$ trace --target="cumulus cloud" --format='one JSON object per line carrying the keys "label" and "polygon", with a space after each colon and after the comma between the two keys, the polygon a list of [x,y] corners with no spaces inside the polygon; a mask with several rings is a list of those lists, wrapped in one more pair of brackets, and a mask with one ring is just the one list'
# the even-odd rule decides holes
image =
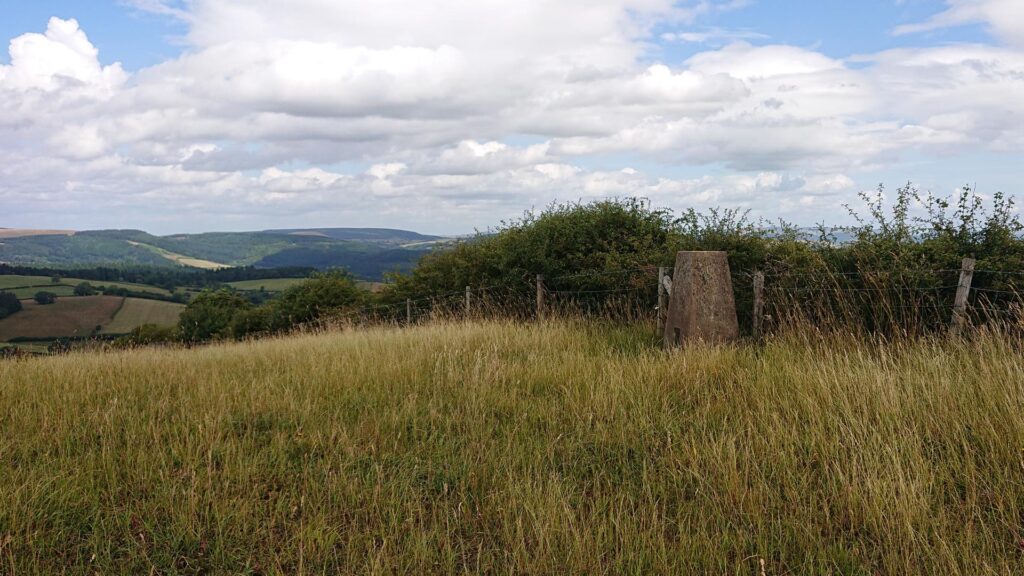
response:
{"label": "cumulus cloud", "polygon": [[98,51],[90,42],[76,20],[64,20],[51,18],[44,34],[29,33],[11,40],[9,51],[11,60],[11,65],[0,65],[0,90],[23,93],[37,91],[47,93],[58,92],[92,96],[98,98],[109,97],[126,79],[126,75],[120,64],[102,67],[97,59]]}
{"label": "cumulus cloud", "polygon": [[[742,7],[737,1],[607,0],[376,1],[372,7],[350,0],[189,0],[132,0],[134,7],[182,19],[190,28],[182,55],[130,75],[117,63],[106,63],[75,20],[52,19],[43,34],[29,33],[11,41],[11,63],[0,67],[0,200],[35,219],[44,206],[89,212],[101,201],[134,218],[155,204],[202,211],[188,226],[224,227],[229,222],[274,222],[281,227],[301,226],[306,218],[335,218],[334,224],[397,221],[418,228],[412,217],[432,221],[430,229],[485,224],[554,198],[643,195],[676,207],[720,203],[767,208],[776,213],[814,215],[835,195],[855,189],[858,176],[891,166],[910,156],[942,156],[972,149],[1019,153],[1024,145],[1024,55],[1015,46],[1017,3],[1000,0],[950,0],[948,10],[901,33],[976,21],[988,22],[1007,45],[964,45],[900,49],[848,58],[829,57],[812,48],[767,43],[755,32],[736,35],[695,26],[703,15]],[[728,43],[677,62],[652,57],[651,40],[707,42],[714,36]],[[715,175],[695,178],[661,177],[659,168],[678,165]]]}

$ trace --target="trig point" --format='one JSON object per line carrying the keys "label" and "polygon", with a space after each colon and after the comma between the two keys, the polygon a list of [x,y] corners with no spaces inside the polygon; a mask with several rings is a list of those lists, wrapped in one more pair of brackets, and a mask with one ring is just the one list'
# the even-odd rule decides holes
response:
{"label": "trig point", "polygon": [[726,252],[678,252],[671,287],[670,301],[664,332],[664,344],[666,349],[671,349],[690,341],[702,341],[714,343],[730,342],[739,338],[739,330],[728,259]]}

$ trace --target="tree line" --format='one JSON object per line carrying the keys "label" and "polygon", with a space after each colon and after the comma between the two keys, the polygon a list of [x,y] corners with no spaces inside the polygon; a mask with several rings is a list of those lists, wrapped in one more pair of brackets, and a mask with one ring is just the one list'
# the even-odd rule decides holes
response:
{"label": "tree line", "polygon": [[215,287],[232,282],[286,278],[306,278],[317,272],[315,267],[284,267],[266,268],[244,267],[209,270],[181,267],[176,268],[147,266],[60,268],[11,265],[0,263],[0,276],[7,275],[45,276],[60,278],[69,277],[96,282],[120,282],[145,284],[169,290],[180,287],[194,287],[198,288]]}

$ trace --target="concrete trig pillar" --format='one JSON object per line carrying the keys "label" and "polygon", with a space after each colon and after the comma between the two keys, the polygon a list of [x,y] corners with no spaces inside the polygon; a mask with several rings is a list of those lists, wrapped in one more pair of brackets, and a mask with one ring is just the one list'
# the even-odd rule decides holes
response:
{"label": "concrete trig pillar", "polygon": [[666,349],[675,348],[689,341],[701,341],[713,343],[723,343],[739,339],[739,330],[727,252],[678,252],[676,259],[669,305],[664,331],[664,342]]}

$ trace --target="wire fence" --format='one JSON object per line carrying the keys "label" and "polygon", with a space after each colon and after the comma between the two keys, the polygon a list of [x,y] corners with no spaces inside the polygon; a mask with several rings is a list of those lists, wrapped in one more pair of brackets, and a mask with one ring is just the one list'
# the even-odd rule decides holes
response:
{"label": "wire fence", "polygon": [[[965,268],[866,269],[835,271],[733,271],[731,279],[740,325],[748,335],[754,331],[755,298],[761,301],[760,325],[762,333],[800,326],[896,335],[922,334],[948,329],[960,317],[965,325],[981,325],[996,322],[1024,326],[1024,270],[972,269],[964,292]],[[663,317],[668,299],[659,283],[659,271],[669,268],[652,265],[612,270],[594,270],[491,285],[478,286],[400,301],[374,304],[354,309],[332,318],[334,324],[359,325],[381,323],[412,324],[435,319],[471,319],[494,318],[527,319],[565,316],[629,322],[657,322]],[[763,276],[763,290],[756,295],[754,277]]]}

